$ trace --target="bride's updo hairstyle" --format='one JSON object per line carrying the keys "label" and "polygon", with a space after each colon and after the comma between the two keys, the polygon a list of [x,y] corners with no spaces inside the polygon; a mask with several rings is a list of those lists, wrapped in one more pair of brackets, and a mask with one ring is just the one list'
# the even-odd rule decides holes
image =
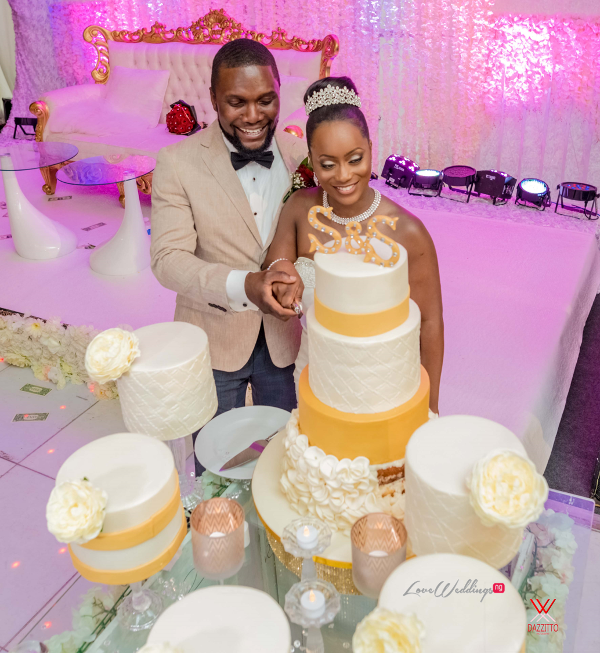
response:
{"label": "bride's updo hairstyle", "polygon": [[[308,117],[306,128],[307,143],[310,150],[313,133],[321,123],[337,121],[350,121],[357,126],[365,138],[369,139],[369,129],[364,114],[360,108],[352,104],[338,103],[322,106],[311,111]],[[315,82],[309,87],[304,96],[305,105],[314,94],[320,91],[324,91],[328,86],[341,89],[347,89],[354,92],[358,97],[358,92],[354,83],[349,77],[343,76],[341,77],[326,77]]]}

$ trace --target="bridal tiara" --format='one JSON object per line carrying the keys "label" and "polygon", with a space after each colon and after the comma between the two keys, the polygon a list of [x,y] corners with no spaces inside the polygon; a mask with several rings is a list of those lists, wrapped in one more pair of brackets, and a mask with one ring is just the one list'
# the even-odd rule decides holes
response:
{"label": "bridal tiara", "polygon": [[325,88],[313,93],[306,102],[305,107],[307,116],[316,109],[326,106],[341,104],[349,104],[361,108],[361,101],[359,96],[352,90],[345,87],[335,87],[330,84]]}

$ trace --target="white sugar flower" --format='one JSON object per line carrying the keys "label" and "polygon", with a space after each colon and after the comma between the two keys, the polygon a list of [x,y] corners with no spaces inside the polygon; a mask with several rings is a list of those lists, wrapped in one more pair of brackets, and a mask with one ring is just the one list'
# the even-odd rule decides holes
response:
{"label": "white sugar flower", "polygon": [[85,357],[85,365],[88,375],[94,381],[103,384],[111,381],[115,381],[128,371],[132,363],[140,354],[138,337],[133,333],[119,328],[113,328],[105,331],[96,336],[88,346]]}
{"label": "white sugar flower", "polygon": [[490,526],[499,525],[509,528],[523,528],[538,518],[544,509],[544,504],[548,496],[548,485],[543,476],[538,473],[530,460],[511,450],[496,450],[491,452],[476,463],[467,482],[472,507],[485,525]]}
{"label": "white sugar flower", "polygon": [[102,531],[108,497],[106,492],[95,487],[87,480],[66,481],[53,488],[47,506],[46,513],[48,529],[56,538],[59,542],[82,544],[95,538]]}
{"label": "white sugar flower", "polygon": [[366,616],[357,626],[352,642],[354,653],[419,653],[423,650],[421,644],[425,634],[424,626],[416,616],[393,612],[383,608],[377,608]]}

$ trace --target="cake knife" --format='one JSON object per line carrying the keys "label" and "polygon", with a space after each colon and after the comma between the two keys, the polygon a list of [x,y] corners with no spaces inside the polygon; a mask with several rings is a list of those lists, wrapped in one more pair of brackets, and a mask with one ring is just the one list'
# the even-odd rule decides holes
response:
{"label": "cake knife", "polygon": [[242,466],[248,462],[258,459],[262,452],[273,437],[280,432],[281,428],[279,428],[265,439],[260,439],[255,441],[247,448],[232,458],[221,467],[219,471],[224,471]]}

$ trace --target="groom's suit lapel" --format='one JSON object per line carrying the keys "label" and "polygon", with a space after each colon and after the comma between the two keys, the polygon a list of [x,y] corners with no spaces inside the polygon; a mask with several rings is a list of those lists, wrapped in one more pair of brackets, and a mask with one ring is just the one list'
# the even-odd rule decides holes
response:
{"label": "groom's suit lapel", "polygon": [[259,231],[248,201],[240,181],[231,163],[230,153],[225,144],[218,121],[216,121],[207,129],[212,130],[211,138],[203,146],[202,155],[208,169],[222,189],[232,202],[248,228],[259,245],[263,246]]}
{"label": "groom's suit lapel", "polygon": [[[292,182],[292,175],[296,170],[300,161],[294,150],[298,149],[295,142],[283,137],[280,132],[275,132],[275,140],[283,160],[290,175],[290,187]],[[273,222],[269,235],[266,242],[263,247],[263,251],[268,249],[274,237],[277,228],[281,210],[284,202],[280,202],[276,214],[276,218]],[[290,145],[294,142],[294,146]]]}

